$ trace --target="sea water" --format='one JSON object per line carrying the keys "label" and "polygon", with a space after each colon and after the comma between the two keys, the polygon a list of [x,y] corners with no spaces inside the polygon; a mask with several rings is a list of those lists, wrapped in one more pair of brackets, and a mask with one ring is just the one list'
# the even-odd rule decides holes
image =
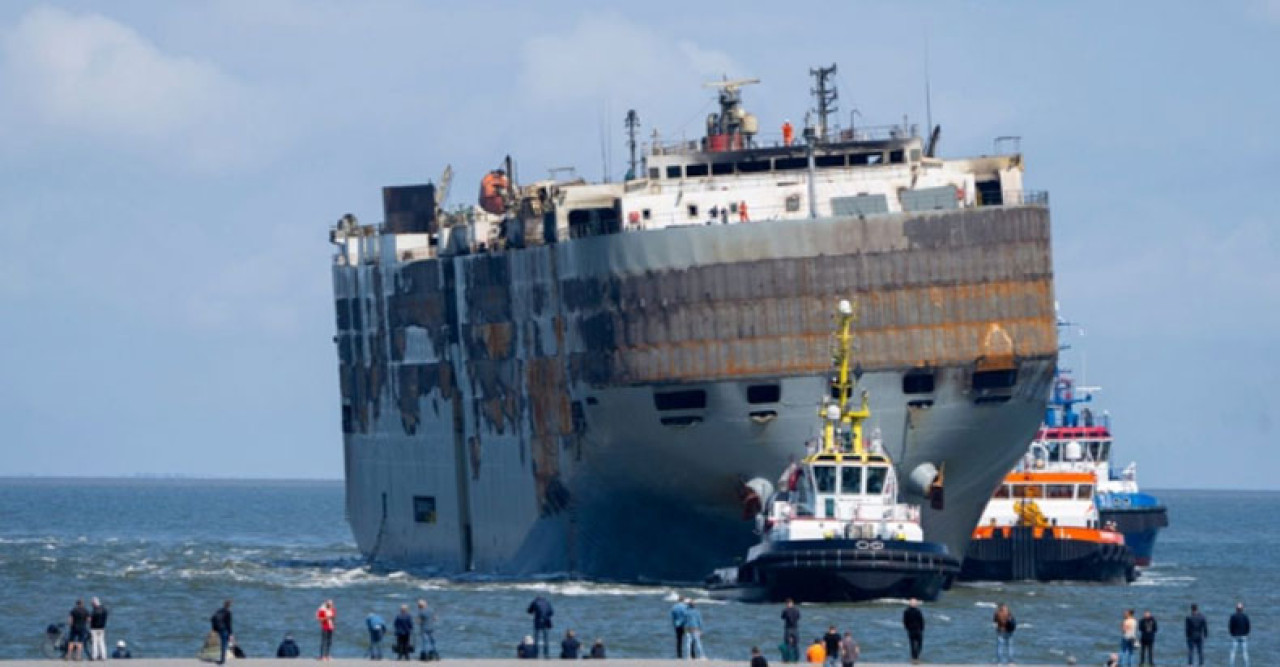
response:
{"label": "sea water", "polygon": [[[343,516],[343,489],[339,482],[160,480],[0,479],[0,658],[37,658],[46,625],[64,621],[76,598],[100,597],[110,609],[107,642],[127,639],[136,657],[194,656],[209,628],[209,618],[224,598],[232,598],[237,640],[250,657],[271,656],[284,633],[293,633],[307,657],[318,652],[317,606],[333,598],[338,612],[334,656],[359,657],[367,650],[364,616],[375,610],[390,624],[400,605],[426,598],[438,616],[438,649],[445,658],[514,656],[515,645],[532,629],[526,609],[533,596],[546,595],[555,608],[553,638],[572,627],[587,646],[597,637],[604,639],[610,657],[651,658],[675,655],[668,611],[678,597],[692,597],[704,612],[704,645],[711,658],[746,660],[753,644],[776,662],[781,635],[780,606],[714,602],[698,586],[644,586],[582,581],[553,576],[533,581],[474,576],[450,579],[419,572],[369,568],[358,554]],[[990,662],[994,654],[991,616],[997,603],[1009,603],[1018,621],[1014,645],[1018,662],[1097,664],[1118,646],[1123,609],[1151,610],[1160,623],[1156,660],[1169,665],[1186,661],[1182,622],[1189,603],[1199,602],[1211,625],[1206,650],[1210,663],[1226,663],[1227,620],[1237,599],[1245,602],[1255,630],[1250,645],[1255,664],[1280,663],[1276,629],[1280,600],[1280,493],[1171,491],[1154,492],[1168,505],[1171,526],[1159,536],[1153,565],[1132,585],[1060,584],[959,584],[935,603],[926,604],[925,659],[932,662]],[[802,605],[802,643],[822,634],[830,624],[854,633],[866,662],[902,661],[908,656],[899,599],[852,605]],[[653,535],[656,549],[664,536]]]}

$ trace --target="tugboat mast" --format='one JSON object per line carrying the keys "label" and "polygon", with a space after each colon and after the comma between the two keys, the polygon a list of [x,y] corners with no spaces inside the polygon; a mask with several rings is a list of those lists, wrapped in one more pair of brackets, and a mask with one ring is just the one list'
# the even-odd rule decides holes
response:
{"label": "tugboat mast", "polygon": [[847,300],[840,300],[836,316],[837,328],[833,353],[833,361],[839,367],[831,381],[830,396],[821,409],[821,416],[824,421],[822,452],[839,454],[842,450],[836,443],[836,430],[842,424],[847,424],[851,434],[852,453],[865,461],[869,453],[863,444],[863,422],[870,417],[868,394],[863,390],[859,409],[850,408],[850,401],[857,381],[850,369],[852,343],[853,339],[852,326],[856,318],[854,306]]}

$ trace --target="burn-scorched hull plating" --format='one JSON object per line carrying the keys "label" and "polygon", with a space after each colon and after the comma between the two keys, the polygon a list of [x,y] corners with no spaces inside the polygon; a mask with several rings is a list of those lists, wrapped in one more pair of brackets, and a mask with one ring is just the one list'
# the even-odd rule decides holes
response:
{"label": "burn-scorched hull plating", "polygon": [[[829,361],[830,303],[846,297],[858,302],[857,354],[884,444],[904,481],[904,501],[923,504],[925,537],[962,554],[985,502],[1038,426],[1056,355],[1048,209],[1032,205],[980,207],[948,211],[672,228],[601,236],[503,252],[403,261],[394,250],[394,236],[371,235],[360,241],[361,262],[339,262],[334,271],[343,407],[348,518],[361,551],[379,561],[457,572],[468,569],[511,574],[562,572],[617,579],[695,580],[744,551],[756,539],[740,505],[743,480],[773,477],[813,434],[813,397],[822,393]],[[943,469],[945,508],[931,509],[912,473],[925,463]]]}

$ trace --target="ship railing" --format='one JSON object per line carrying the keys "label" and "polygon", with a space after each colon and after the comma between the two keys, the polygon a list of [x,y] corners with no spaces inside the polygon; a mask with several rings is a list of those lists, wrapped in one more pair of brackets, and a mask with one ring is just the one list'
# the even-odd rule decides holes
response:
{"label": "ship railing", "polygon": [[[904,125],[857,126],[846,128],[835,126],[828,129],[824,136],[820,137],[820,142],[829,144],[840,143],[902,140],[918,137],[918,126],[914,124]],[[678,155],[707,152],[708,148],[705,138],[689,139],[656,139],[646,144],[645,148],[649,155]],[[771,149],[787,147],[780,129],[776,132],[758,133],[751,136],[750,141],[733,148],[750,149]],[[805,143],[803,128],[797,127],[794,132],[790,147],[803,147]]]}

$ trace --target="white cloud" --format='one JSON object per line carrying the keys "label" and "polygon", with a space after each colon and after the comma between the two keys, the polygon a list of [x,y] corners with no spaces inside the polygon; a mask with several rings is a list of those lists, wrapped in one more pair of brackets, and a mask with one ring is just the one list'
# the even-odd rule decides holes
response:
{"label": "white cloud", "polygon": [[8,104],[3,119],[9,127],[9,140],[39,145],[66,140],[90,140],[114,148],[163,155],[184,165],[208,170],[252,160],[263,148],[264,113],[262,97],[209,62],[165,53],[132,28],[101,15],[41,7],[27,12],[14,27],[0,35],[0,85],[7,89]]}
{"label": "white cloud", "polygon": [[708,80],[741,74],[731,58],[722,52],[705,49],[690,41],[676,39],[616,17],[584,17],[566,33],[542,35],[528,40],[524,48],[521,84],[525,98],[536,104],[557,107],[577,106],[582,102],[616,101],[625,104],[651,103],[655,100],[669,99],[674,91],[691,89]]}

